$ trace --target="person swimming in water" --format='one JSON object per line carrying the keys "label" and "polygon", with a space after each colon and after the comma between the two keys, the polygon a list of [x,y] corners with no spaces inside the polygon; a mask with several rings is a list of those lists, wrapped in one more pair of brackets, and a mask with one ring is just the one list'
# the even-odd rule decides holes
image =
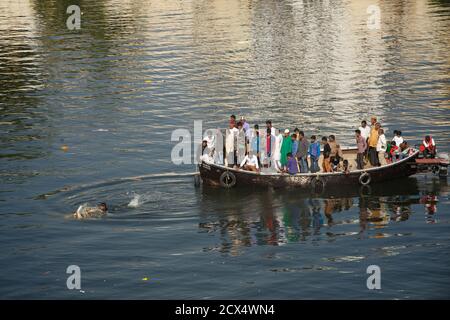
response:
{"label": "person swimming in water", "polygon": [[102,202],[103,203],[99,203],[96,207],[90,207],[82,205],[80,206],[79,207],[75,213],[73,213],[73,218],[76,219],[83,219],[96,217],[100,217],[107,214],[108,209],[106,203]]}

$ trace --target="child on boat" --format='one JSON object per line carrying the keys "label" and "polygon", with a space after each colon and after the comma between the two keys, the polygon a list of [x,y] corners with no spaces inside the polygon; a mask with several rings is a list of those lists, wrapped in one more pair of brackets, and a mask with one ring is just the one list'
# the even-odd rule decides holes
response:
{"label": "child on boat", "polygon": [[402,142],[403,143],[404,140],[402,136],[401,137],[402,132],[398,130],[394,130],[394,136],[392,140],[392,142],[393,140],[398,148]]}
{"label": "child on boat", "polygon": [[297,160],[293,157],[292,153],[288,153],[287,156],[288,160],[287,167],[287,172],[292,175],[298,173],[298,164]]}
{"label": "child on boat", "polygon": [[389,158],[392,163],[396,162],[399,158],[399,148],[396,144],[396,141],[391,141],[389,152]]}
{"label": "child on boat", "polygon": [[349,174],[350,173],[350,169],[352,166],[350,165],[348,160],[346,159],[344,159],[343,162],[343,171],[345,174]]}

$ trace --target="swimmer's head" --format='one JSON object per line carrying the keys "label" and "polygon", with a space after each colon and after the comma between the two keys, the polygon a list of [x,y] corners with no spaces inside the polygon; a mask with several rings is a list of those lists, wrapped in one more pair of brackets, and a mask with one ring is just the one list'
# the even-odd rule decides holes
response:
{"label": "swimmer's head", "polygon": [[98,208],[104,212],[106,212],[108,209],[106,203],[103,202],[98,204]]}

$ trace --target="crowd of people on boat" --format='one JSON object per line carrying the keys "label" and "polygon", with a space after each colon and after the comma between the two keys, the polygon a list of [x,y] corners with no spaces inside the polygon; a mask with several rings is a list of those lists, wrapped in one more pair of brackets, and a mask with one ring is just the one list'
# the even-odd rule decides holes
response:
{"label": "crowd of people on boat", "polygon": [[[223,147],[217,146],[218,140],[211,130],[204,138],[198,154],[199,161],[211,162],[220,164],[237,169],[259,172],[264,168],[272,169],[280,173],[296,174],[300,173],[333,172],[342,171],[348,173],[354,166],[344,157],[342,148],[334,135],[324,136],[320,139],[315,135],[311,135],[308,139],[303,131],[298,128],[291,130],[287,128],[283,130],[274,128],[270,119],[265,122],[265,128],[260,128],[257,123],[252,128],[243,116],[238,122],[236,116],[231,114],[229,121],[229,126],[226,130]],[[388,141],[381,123],[377,121],[377,117],[372,117],[369,125],[366,120],[362,121],[360,127],[355,130],[355,141],[357,149],[356,160],[356,169],[381,166],[398,161],[412,154],[414,151],[402,137],[402,132],[394,129],[392,139]],[[423,141],[420,150],[425,154],[432,156],[436,153],[436,146],[432,136],[426,136]],[[322,161],[319,167],[319,157]]]}

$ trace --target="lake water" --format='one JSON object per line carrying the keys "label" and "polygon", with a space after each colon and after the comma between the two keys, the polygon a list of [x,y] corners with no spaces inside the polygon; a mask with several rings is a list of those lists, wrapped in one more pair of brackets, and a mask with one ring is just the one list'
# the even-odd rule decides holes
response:
{"label": "lake water", "polygon": [[[271,118],[276,128],[300,127],[309,135],[335,134],[343,145],[353,144],[353,131],[360,121],[376,114],[391,138],[393,129],[400,129],[411,144],[418,143],[425,134],[431,134],[442,151],[450,151],[450,2],[437,0],[395,1],[218,0],[208,1],[75,1],[1,0],[0,5],[0,205],[0,298],[129,298],[138,299],[300,298],[409,299],[450,298],[450,206],[448,181],[429,174],[373,186],[370,195],[355,190],[337,190],[317,198],[294,190],[213,189],[193,186],[194,165],[175,166],[171,160],[171,132],[179,127],[193,131],[194,120],[203,120],[203,128],[226,127],[229,114],[245,115],[251,124]],[[95,204],[105,200],[111,208],[107,217],[82,221],[65,218],[83,203]],[[82,10],[81,30],[68,31],[66,8],[77,3]],[[81,270],[81,290],[66,289],[66,267],[77,264]],[[381,270],[381,290],[367,290],[367,266],[378,265]],[[380,9],[380,29],[369,28],[367,8],[375,3]]]}

